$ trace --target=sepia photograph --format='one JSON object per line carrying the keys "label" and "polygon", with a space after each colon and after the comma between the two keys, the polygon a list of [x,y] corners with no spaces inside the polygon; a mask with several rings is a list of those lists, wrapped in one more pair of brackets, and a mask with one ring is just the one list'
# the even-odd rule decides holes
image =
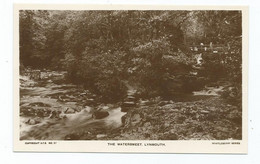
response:
{"label": "sepia photograph", "polygon": [[[48,141],[52,144],[81,141],[107,142],[107,145],[113,147],[122,145],[140,147],[167,147],[167,142],[198,141],[210,141],[211,145],[234,145],[241,146],[247,139],[246,124],[247,108],[245,98],[247,91],[245,87],[247,66],[243,62],[248,57],[243,45],[247,40],[243,24],[245,18],[243,16],[244,8],[224,9],[219,8],[199,9],[192,9],[142,9],[138,8],[120,9],[67,9],[57,9],[17,8],[16,28],[17,50],[15,54],[17,58],[16,68],[17,74],[17,98],[15,107],[16,135],[16,140],[30,146]],[[144,141],[140,146],[136,141]]]}

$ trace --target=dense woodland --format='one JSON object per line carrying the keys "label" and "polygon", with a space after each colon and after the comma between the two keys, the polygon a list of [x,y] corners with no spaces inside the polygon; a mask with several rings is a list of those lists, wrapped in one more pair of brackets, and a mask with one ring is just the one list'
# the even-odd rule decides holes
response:
{"label": "dense woodland", "polygon": [[[175,81],[183,84],[183,88],[179,88],[174,92],[190,92],[201,87],[201,83],[209,82],[218,78],[225,78],[234,82],[234,85],[241,85],[241,37],[242,33],[241,20],[241,12],[235,11],[42,11],[30,11],[20,11],[20,54],[21,66],[30,66],[36,68],[46,68],[67,70],[69,74],[68,78],[75,83],[82,84],[86,87],[91,89],[98,94],[103,95],[104,100],[118,100],[125,94],[127,81],[134,82],[140,91],[144,96],[167,95],[174,91],[174,88],[170,88],[171,81]],[[189,51],[189,46],[194,44],[197,45],[201,43],[208,44],[211,42],[214,44],[221,44],[225,46],[229,46],[228,53],[219,55],[217,58],[212,59],[209,52],[205,55],[203,64],[204,70],[200,71],[198,76],[205,77],[206,81],[204,80],[197,83],[195,78],[193,80],[189,73],[193,69],[192,65],[196,64],[193,57],[193,53]]]}
{"label": "dense woodland", "polygon": [[[112,103],[120,102],[126,96],[129,89],[136,89],[136,98],[149,99],[158,97],[168,100],[181,94],[188,94],[202,89],[206,86],[225,86],[224,90],[221,94],[223,101],[237,106],[241,112],[242,64],[242,15],[240,11],[148,11],[137,11],[133,10],[125,11],[67,11],[21,10],[19,26],[20,34],[20,68],[21,74],[27,68],[43,70],[45,69],[61,71],[67,71],[66,81],[83,87],[98,95],[99,102]],[[194,47],[204,47],[209,44],[207,51],[202,49],[194,51]],[[202,60],[198,62],[196,54],[202,54]]]}

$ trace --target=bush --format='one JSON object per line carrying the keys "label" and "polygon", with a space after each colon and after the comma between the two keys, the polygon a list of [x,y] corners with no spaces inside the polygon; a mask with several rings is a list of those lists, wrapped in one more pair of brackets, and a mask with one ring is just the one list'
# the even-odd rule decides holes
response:
{"label": "bush", "polygon": [[116,77],[111,77],[111,78],[103,80],[99,80],[96,84],[95,82],[95,88],[98,90],[94,91],[100,95],[101,95],[101,100],[105,102],[113,102],[117,101],[122,100],[122,99],[126,94],[127,88],[123,82],[123,81],[119,79]]}
{"label": "bush", "polygon": [[119,101],[126,94],[127,88],[124,83],[124,79],[122,77],[123,71],[121,62],[124,55],[124,53],[118,51],[112,52],[98,53],[100,54],[92,53],[86,53],[90,51],[86,51],[83,52],[81,60],[77,59],[75,60],[72,58],[68,57],[67,61],[70,61],[70,64],[67,65],[68,71],[68,77],[73,83],[82,84],[86,88],[98,95],[99,95],[102,100],[106,102]]}
{"label": "bush", "polygon": [[134,54],[134,60],[133,65],[135,68],[134,75],[136,80],[135,82],[139,84],[139,94],[147,98],[151,97],[160,96],[166,97],[171,95],[174,92],[180,92],[186,89],[183,86],[183,85],[187,78],[191,69],[191,63],[193,62],[189,56],[178,49],[177,51],[172,48],[170,41],[167,37],[163,37],[160,39],[151,41],[142,45],[140,45],[132,49],[132,53]]}

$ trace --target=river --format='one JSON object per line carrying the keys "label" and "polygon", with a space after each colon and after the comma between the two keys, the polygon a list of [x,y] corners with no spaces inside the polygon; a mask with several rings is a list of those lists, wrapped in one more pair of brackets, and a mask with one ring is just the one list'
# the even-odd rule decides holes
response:
{"label": "river", "polygon": [[[76,139],[80,139],[77,137],[71,137],[70,134],[77,134],[82,135],[83,133],[87,135],[92,139],[101,138],[106,136],[107,131],[118,128],[122,125],[121,118],[126,113],[122,112],[120,107],[110,104],[95,104],[95,95],[90,93],[89,91],[75,85],[62,82],[59,81],[64,78],[66,72],[61,72],[48,71],[41,73],[41,80],[35,81],[26,76],[20,76],[20,140],[53,140]],[[109,112],[109,116],[102,119],[93,119],[92,115],[96,108],[102,108]]]}
{"label": "river", "polygon": [[[122,125],[122,118],[126,113],[121,111],[121,106],[114,104],[106,104],[98,103],[96,99],[96,95],[81,87],[64,81],[66,73],[67,72],[51,71],[46,70],[41,72],[41,76],[39,80],[33,80],[26,76],[20,76],[20,140],[86,140],[107,139],[113,135],[120,135],[120,128]],[[207,99],[212,96],[219,96],[219,93],[224,87],[205,87],[205,90],[194,92],[191,94],[178,95],[177,97],[173,97],[174,102],[190,102]],[[93,119],[93,113],[98,110],[102,110],[108,112],[108,116],[101,119]]]}

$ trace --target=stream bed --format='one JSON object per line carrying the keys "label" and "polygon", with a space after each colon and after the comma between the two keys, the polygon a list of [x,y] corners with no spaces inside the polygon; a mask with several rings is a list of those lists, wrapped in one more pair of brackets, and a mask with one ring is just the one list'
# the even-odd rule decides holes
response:
{"label": "stream bed", "polygon": [[[126,113],[122,112],[120,107],[112,104],[104,105],[106,104],[99,104],[95,102],[95,95],[90,93],[89,91],[72,84],[67,84],[59,81],[65,77],[66,72],[58,72],[51,71],[47,72],[41,73],[41,79],[36,81],[32,80],[27,76],[20,76],[20,140],[55,140],[74,139],[78,139],[77,136],[70,136],[70,134],[85,133],[89,135],[91,139],[106,137],[106,131],[120,127],[122,125],[121,118]],[[107,117],[100,119],[93,119],[93,112],[98,108],[108,111],[109,115]],[[58,80],[58,84],[54,83]]]}
{"label": "stream bed", "polygon": [[[220,97],[220,93],[223,88],[222,86],[212,87],[205,87],[203,90],[194,92],[190,94],[177,95],[169,100],[155,99],[144,100],[144,99],[135,100],[136,104],[132,102],[126,102],[134,99],[134,90],[128,90],[128,100],[124,102],[113,104],[106,104],[99,102],[97,96],[84,88],[65,81],[66,72],[51,71],[45,70],[40,73],[40,79],[34,80],[28,76],[20,76],[20,139],[23,140],[127,140],[189,140],[204,139],[208,140],[221,139],[241,139],[241,111],[234,106],[225,103]],[[129,105],[134,105],[129,111]],[[128,107],[123,110],[124,104]],[[98,111],[102,115],[96,115]]]}

